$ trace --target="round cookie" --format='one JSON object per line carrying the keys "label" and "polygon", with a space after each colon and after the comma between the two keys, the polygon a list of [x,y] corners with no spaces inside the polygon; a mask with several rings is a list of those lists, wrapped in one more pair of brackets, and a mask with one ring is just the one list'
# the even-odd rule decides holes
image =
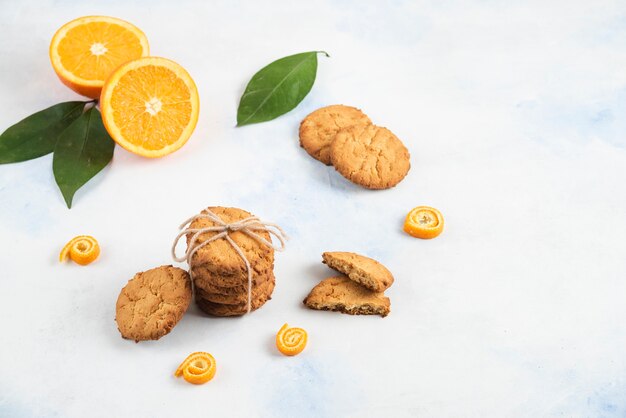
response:
{"label": "round cookie", "polygon": [[357,108],[341,105],[332,105],[321,108],[311,113],[301,122],[299,132],[300,144],[307,152],[311,156],[327,165],[331,164],[330,152],[329,148],[336,135],[341,129],[353,126],[365,126],[371,124],[370,118]]}
{"label": "round cookie", "polygon": [[156,340],[169,333],[182,317],[188,307],[192,297],[192,288],[190,276],[186,271],[169,265],[156,268],[143,272],[137,273],[120,292],[116,305],[116,320],[118,328],[123,338],[136,340],[136,342],[146,340]]}
{"label": "round cookie", "polygon": [[[216,293],[212,293],[196,287],[196,297],[205,301],[227,305],[237,305],[246,304],[248,299],[247,291],[234,295],[224,295]],[[275,282],[273,276],[272,279],[264,283],[259,286],[253,287],[251,300],[255,300],[266,296],[270,296],[274,290]]]}
{"label": "round cookie", "polygon": [[[226,239],[217,239],[199,249],[194,255],[191,261],[191,268],[200,265],[208,265],[210,270],[223,275],[247,274],[246,265],[231,244]],[[241,249],[255,271],[264,271],[273,267],[274,257],[274,249],[262,244],[242,231],[230,231],[229,236]],[[208,207],[212,212],[228,224],[253,216],[248,212],[238,208],[216,207]],[[193,221],[189,227],[193,229],[214,226],[218,225],[210,219],[202,218]],[[218,233],[216,232],[207,232],[198,237],[198,245]],[[266,231],[255,231],[259,236],[271,242],[270,234]],[[187,245],[189,245],[193,234],[189,233],[187,237]]]}
{"label": "round cookie", "polygon": [[403,143],[392,132],[385,128],[372,125],[366,126],[355,126],[341,130],[336,136],[330,148],[331,160],[337,171],[350,181],[370,189],[384,189],[393,187],[405,177],[410,168],[410,155]]}
{"label": "round cookie", "polygon": [[[247,302],[239,305],[229,305],[216,303],[200,299],[196,296],[196,303],[201,310],[209,315],[222,317],[227,316],[239,316],[247,314]],[[269,300],[271,300],[271,295],[263,295],[256,299],[252,300],[251,307],[251,311],[254,311],[264,305]]]}

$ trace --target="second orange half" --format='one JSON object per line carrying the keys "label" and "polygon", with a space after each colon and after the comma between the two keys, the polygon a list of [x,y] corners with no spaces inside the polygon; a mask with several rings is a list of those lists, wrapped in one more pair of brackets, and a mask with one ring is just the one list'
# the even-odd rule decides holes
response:
{"label": "second orange half", "polygon": [[168,59],[157,57],[145,57],[127,63],[118,68],[105,82],[100,99],[100,105],[104,124],[108,132],[115,141],[126,150],[145,157],[154,158],[161,157],[176,151],[186,143],[195,128],[199,113],[199,97],[195,83],[186,70],[178,64]]}

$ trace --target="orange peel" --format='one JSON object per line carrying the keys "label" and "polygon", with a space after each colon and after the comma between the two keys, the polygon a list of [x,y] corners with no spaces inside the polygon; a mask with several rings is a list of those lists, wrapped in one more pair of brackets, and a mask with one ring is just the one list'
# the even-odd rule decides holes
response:
{"label": "orange peel", "polygon": [[276,336],[276,346],[281,353],[288,356],[293,356],[302,352],[306,346],[308,337],[306,331],[301,328],[290,328],[286,322],[278,332]]}
{"label": "orange peel", "polygon": [[87,265],[97,259],[100,253],[100,248],[97,240],[91,236],[81,235],[82,236],[77,236],[70,240],[62,249],[59,256],[59,261],[62,262],[66,261],[68,257],[77,264],[82,265]]}
{"label": "orange peel", "polygon": [[403,229],[409,234],[415,237],[423,239],[431,239],[437,237],[442,232],[444,225],[444,220],[440,211],[434,208],[427,206],[418,206],[411,210],[406,217]]}
{"label": "orange peel", "polygon": [[194,352],[187,357],[180,365],[175,372],[175,377],[183,377],[187,382],[198,385],[203,384],[211,380],[214,376],[216,372],[216,362],[214,357],[210,353],[204,352]]}

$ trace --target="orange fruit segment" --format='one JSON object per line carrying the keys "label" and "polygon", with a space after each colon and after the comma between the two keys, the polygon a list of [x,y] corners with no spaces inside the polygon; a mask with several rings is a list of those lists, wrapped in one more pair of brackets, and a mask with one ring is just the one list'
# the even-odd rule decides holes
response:
{"label": "orange fruit segment", "polygon": [[289,328],[287,323],[285,323],[276,335],[276,346],[281,353],[288,356],[293,356],[302,352],[306,346],[308,337],[306,331],[301,328]]}
{"label": "orange fruit segment", "polygon": [[104,16],[86,16],[71,21],[62,26],[55,34],[52,39],[49,52],[51,62],[54,70],[63,83],[78,93],[91,98],[98,98],[105,81],[112,72],[123,63],[140,57],[149,55],[149,47],[147,39],[143,32],[133,25],[120,19]]}
{"label": "orange fruit segment", "polygon": [[204,384],[214,377],[216,370],[216,362],[213,356],[206,352],[194,352],[187,357],[180,365],[175,372],[175,376],[178,377],[182,376],[188,382],[194,384]]}
{"label": "orange fruit segment", "polygon": [[91,236],[82,235],[75,237],[66,244],[61,251],[59,257],[59,262],[64,262],[69,257],[71,260],[80,265],[87,265],[97,259],[100,253],[100,248],[96,239]]}
{"label": "orange fruit segment", "polygon": [[100,104],[104,124],[108,132],[115,141],[126,150],[145,157],[156,158],[172,153],[184,145],[191,135],[197,123],[199,111],[199,99],[196,85],[185,69],[171,60],[157,57],[145,57],[127,63],[118,68],[107,80],[102,90]]}
{"label": "orange fruit segment", "polygon": [[404,231],[413,236],[418,238],[427,239],[435,238],[442,232],[444,224],[444,220],[440,211],[434,208],[426,206],[418,206],[410,211],[405,220],[404,227]]}

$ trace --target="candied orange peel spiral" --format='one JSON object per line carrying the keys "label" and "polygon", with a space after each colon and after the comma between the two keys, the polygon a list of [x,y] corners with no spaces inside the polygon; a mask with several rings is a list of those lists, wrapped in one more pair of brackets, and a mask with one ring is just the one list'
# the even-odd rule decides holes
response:
{"label": "candied orange peel spiral", "polygon": [[182,376],[188,382],[194,384],[204,384],[213,378],[216,372],[216,362],[214,357],[210,354],[206,352],[194,352],[187,357],[180,365],[176,371],[174,376],[178,377]]}
{"label": "candied orange peel spiral", "polygon": [[59,259],[60,262],[64,262],[69,257],[71,260],[80,265],[87,265],[97,259],[100,253],[100,248],[97,240],[91,236],[81,235],[74,238],[67,243],[60,252]]}
{"label": "candied orange peel spiral", "polygon": [[410,211],[405,220],[404,227],[404,231],[413,236],[418,238],[427,239],[435,238],[442,232],[444,224],[444,220],[440,211],[434,208],[426,206],[418,206]]}
{"label": "candied orange peel spiral", "polygon": [[276,346],[281,353],[288,356],[293,356],[298,354],[303,351],[307,343],[307,332],[301,328],[289,328],[287,323],[285,323],[276,335]]}

